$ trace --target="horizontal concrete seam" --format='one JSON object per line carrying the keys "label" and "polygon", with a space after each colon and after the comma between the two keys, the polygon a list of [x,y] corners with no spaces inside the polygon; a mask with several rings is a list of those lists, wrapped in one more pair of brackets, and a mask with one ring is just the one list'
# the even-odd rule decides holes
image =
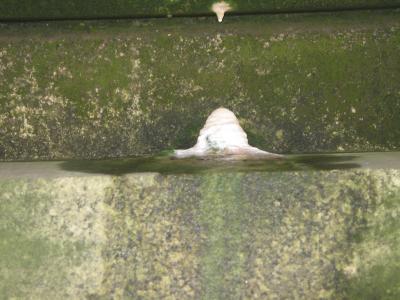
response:
{"label": "horizontal concrete seam", "polygon": [[[214,17],[216,15],[212,13],[186,14],[181,14],[172,14],[168,15],[164,14],[146,15],[132,15],[110,16],[92,16],[57,18],[39,18],[41,19],[33,18],[5,18],[0,17],[0,23],[34,23],[47,22],[76,21],[107,20],[133,20],[156,19],[186,18]],[[400,5],[386,6],[367,7],[369,6],[361,7],[341,7],[333,9],[314,9],[282,10],[249,11],[227,12],[225,16],[240,16],[263,15],[280,15],[284,14],[291,15],[302,14],[325,13],[345,12],[364,11],[400,10]]]}

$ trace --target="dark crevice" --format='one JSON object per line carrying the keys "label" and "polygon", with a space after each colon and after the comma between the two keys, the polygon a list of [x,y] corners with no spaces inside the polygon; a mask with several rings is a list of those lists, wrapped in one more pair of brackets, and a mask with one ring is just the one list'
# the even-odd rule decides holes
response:
{"label": "dark crevice", "polygon": [[[174,14],[168,15],[164,14],[144,15],[130,15],[108,16],[90,16],[68,17],[64,17],[34,18],[0,18],[0,23],[40,22],[71,21],[112,20],[127,20],[158,19],[181,18],[215,17],[215,14],[211,13]],[[331,13],[353,11],[364,11],[389,10],[400,9],[400,5],[396,4],[395,5],[375,6],[371,7],[369,6],[359,7],[361,6],[353,7],[340,7],[332,9],[326,8],[284,10],[272,10],[254,11],[232,12],[227,12],[225,16],[237,16],[260,15],[271,15],[294,14],[321,13]]]}

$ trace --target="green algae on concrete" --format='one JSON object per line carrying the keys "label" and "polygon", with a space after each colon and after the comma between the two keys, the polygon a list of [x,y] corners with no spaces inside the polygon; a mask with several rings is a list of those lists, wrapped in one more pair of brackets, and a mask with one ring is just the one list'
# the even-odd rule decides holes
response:
{"label": "green algae on concrete", "polygon": [[389,182],[383,183],[381,178],[378,186],[388,188],[383,197],[378,197],[371,203],[366,216],[366,221],[363,225],[363,230],[356,236],[357,241],[354,245],[354,250],[351,262],[343,269],[343,274],[347,280],[345,287],[345,292],[349,299],[394,299],[398,299],[400,294],[400,245],[399,230],[400,226],[399,217],[400,210],[399,178],[394,178]]}
{"label": "green algae on concrete", "polygon": [[162,175],[155,173],[130,174],[116,177],[103,175],[79,177],[42,178],[1,179],[0,184],[0,266],[0,293],[8,298],[53,299],[223,299],[398,299],[400,295],[398,275],[399,239],[400,225],[396,218],[400,208],[400,174],[399,170],[382,170],[224,173],[184,175]]}
{"label": "green algae on concrete", "polygon": [[[213,3],[220,2],[213,0],[195,0],[185,1],[179,0],[175,1],[167,0],[116,0],[112,1],[102,0],[88,0],[84,1],[74,0],[65,1],[59,0],[43,0],[39,2],[32,0],[2,0],[0,3],[0,20],[22,20],[61,19],[104,18],[141,17],[157,17],[188,16],[210,14]],[[343,0],[339,1],[333,0],[286,0],[276,1],[272,0],[262,1],[234,0],[225,0],[232,8],[232,12],[237,13],[259,13],[264,12],[268,13],[309,11],[328,10],[356,9],[396,7],[400,6],[400,0]]]}
{"label": "green algae on concrete", "polygon": [[400,150],[400,84],[400,13],[396,10],[387,11],[240,17],[229,18],[221,24],[216,24],[214,18],[131,21],[52,22],[48,23],[0,24],[0,160],[9,160],[120,157],[124,156],[156,153],[165,149],[188,148],[195,143],[198,133],[209,113],[221,105],[234,111],[249,137],[250,143],[258,148],[277,153]]}
{"label": "green algae on concrete", "polygon": [[64,178],[55,180],[1,180],[0,185],[0,299],[82,299],[88,293],[98,290],[101,285],[103,270],[101,258],[101,246],[104,242],[102,207],[112,180],[108,178]]}
{"label": "green algae on concrete", "polygon": [[247,254],[246,243],[249,234],[245,231],[248,226],[248,207],[251,202],[243,201],[245,198],[242,194],[242,184],[244,176],[240,174],[229,174],[222,176],[217,174],[203,176],[200,187],[202,197],[199,201],[199,210],[201,223],[207,232],[202,249],[200,262],[201,270],[201,282],[203,288],[201,292],[201,299],[243,299],[245,295],[245,291],[243,288],[245,264]]}

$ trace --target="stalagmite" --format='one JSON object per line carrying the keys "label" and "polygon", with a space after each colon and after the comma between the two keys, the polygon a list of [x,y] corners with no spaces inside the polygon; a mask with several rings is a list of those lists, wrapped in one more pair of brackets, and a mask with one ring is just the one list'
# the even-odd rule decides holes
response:
{"label": "stalagmite", "polygon": [[223,1],[222,2],[214,3],[212,6],[212,10],[217,16],[219,22],[223,22],[222,21],[224,17],[225,12],[226,12],[232,9],[230,5],[227,3]]}
{"label": "stalagmite", "polygon": [[241,127],[238,120],[233,112],[225,108],[218,108],[211,113],[204,126],[201,130],[195,146],[185,150],[175,150],[174,157],[179,158],[197,157],[207,159],[207,158],[228,159],[240,160],[245,159],[272,159],[282,157],[281,155],[267,152],[251,146],[248,143],[247,135]]}

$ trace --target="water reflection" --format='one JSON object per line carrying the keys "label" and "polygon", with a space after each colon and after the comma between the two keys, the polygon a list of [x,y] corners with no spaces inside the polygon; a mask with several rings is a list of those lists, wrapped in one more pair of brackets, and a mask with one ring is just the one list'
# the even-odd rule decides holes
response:
{"label": "water reflection", "polygon": [[68,171],[73,171],[114,175],[122,175],[130,173],[147,172],[155,172],[163,174],[188,174],[210,172],[265,172],[288,171],[313,170],[330,170],[349,169],[360,168],[359,164],[352,162],[357,156],[351,155],[323,154],[325,155],[305,155],[287,156],[281,159],[267,160],[224,161],[212,160],[186,159],[176,160],[166,156],[150,156],[108,160],[76,160],[66,161],[61,164],[61,168]]}

